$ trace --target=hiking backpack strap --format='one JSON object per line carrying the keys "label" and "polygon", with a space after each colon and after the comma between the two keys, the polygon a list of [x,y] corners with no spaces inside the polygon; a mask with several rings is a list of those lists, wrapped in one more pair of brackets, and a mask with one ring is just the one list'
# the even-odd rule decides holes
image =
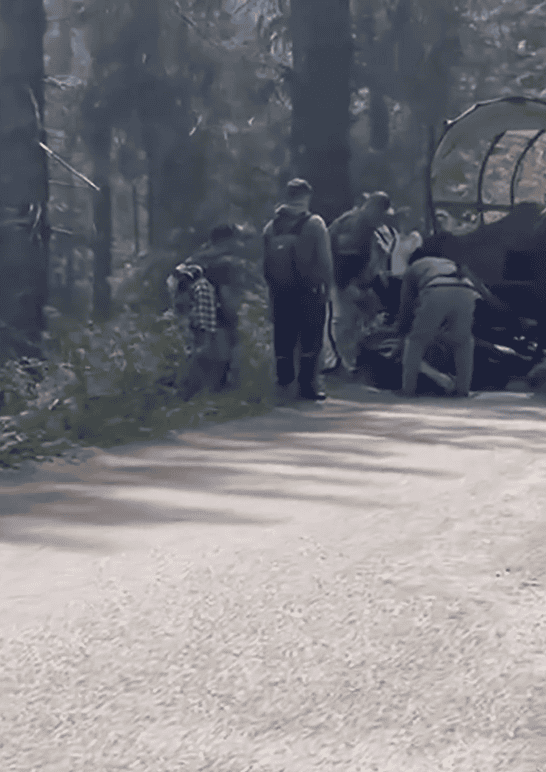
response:
{"label": "hiking backpack strap", "polygon": [[289,226],[282,222],[283,216],[278,216],[273,220],[270,233],[266,233],[265,242],[266,253],[264,267],[266,279],[270,285],[280,290],[297,289],[302,282],[300,274],[295,261],[296,255],[295,246],[305,224],[313,215],[309,212],[305,212],[294,222]]}

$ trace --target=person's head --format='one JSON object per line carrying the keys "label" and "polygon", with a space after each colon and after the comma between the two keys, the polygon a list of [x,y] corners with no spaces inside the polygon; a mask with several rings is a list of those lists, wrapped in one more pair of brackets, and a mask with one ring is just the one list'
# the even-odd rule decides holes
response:
{"label": "person's head", "polygon": [[408,266],[413,264],[417,260],[426,257],[441,257],[453,260],[456,260],[458,253],[458,247],[457,238],[448,232],[443,232],[429,237],[425,239],[421,247],[414,251],[408,260]]}
{"label": "person's head", "polygon": [[307,180],[300,178],[294,178],[287,183],[285,197],[286,203],[290,205],[302,206],[304,205],[309,206],[313,192],[313,188]]}
{"label": "person's head", "polygon": [[370,193],[363,191],[355,198],[354,205],[357,208],[362,208],[370,196]]}
{"label": "person's head", "polygon": [[181,263],[176,266],[173,272],[175,276],[181,282],[189,285],[198,279],[203,277],[204,273],[204,269],[201,265],[189,263]]}
{"label": "person's head", "polygon": [[181,263],[174,269],[173,274],[174,278],[178,282],[176,296],[176,305],[178,310],[182,312],[189,310],[191,303],[190,289],[193,283],[198,279],[204,277],[204,271],[201,265]]}
{"label": "person's head", "polygon": [[395,213],[391,209],[391,203],[389,195],[383,191],[377,191],[370,194],[362,205],[361,210],[363,215],[372,227],[376,228],[384,222],[389,215]]}

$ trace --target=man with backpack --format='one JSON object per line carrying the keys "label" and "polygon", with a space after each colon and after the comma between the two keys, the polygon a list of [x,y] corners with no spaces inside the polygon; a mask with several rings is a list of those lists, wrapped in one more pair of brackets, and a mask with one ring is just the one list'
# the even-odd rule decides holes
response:
{"label": "man with backpack", "polygon": [[327,301],[333,278],[333,269],[329,235],[324,219],[309,210],[313,189],[306,180],[295,178],[287,184],[285,203],[277,206],[274,217],[264,228],[264,275],[269,288],[274,334],[277,384],[283,395],[296,379],[295,352],[299,340],[300,347],[298,380],[298,397],[307,400],[324,400],[327,395],[317,390],[315,381],[318,362],[322,346]]}

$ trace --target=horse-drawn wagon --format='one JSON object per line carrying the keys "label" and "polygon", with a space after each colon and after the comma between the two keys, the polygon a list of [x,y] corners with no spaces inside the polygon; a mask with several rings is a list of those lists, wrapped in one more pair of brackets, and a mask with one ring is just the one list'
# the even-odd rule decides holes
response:
{"label": "horse-drawn wagon", "polygon": [[[427,178],[427,216],[430,233],[448,229],[456,236],[462,261],[475,273],[501,302],[495,304],[479,302],[475,326],[476,346],[473,389],[504,388],[512,378],[524,378],[543,357],[546,339],[546,101],[522,97],[506,97],[477,104],[453,120],[447,121],[429,164]],[[377,330],[368,341],[364,341],[360,362],[377,385],[389,387],[399,376],[399,371],[388,357],[388,346],[383,346]],[[442,369],[450,369],[437,351],[432,363]]]}

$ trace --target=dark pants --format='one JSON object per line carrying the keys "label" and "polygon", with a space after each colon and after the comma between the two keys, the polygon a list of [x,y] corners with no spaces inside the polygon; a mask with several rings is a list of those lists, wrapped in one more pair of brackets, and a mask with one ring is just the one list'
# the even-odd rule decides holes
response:
{"label": "dark pants", "polygon": [[277,382],[279,386],[288,386],[296,378],[295,351],[299,340],[300,346],[300,359],[298,371],[299,387],[305,389],[313,385],[323,341],[323,336],[326,313],[326,301],[321,292],[277,292],[271,297],[274,328],[274,342]]}

